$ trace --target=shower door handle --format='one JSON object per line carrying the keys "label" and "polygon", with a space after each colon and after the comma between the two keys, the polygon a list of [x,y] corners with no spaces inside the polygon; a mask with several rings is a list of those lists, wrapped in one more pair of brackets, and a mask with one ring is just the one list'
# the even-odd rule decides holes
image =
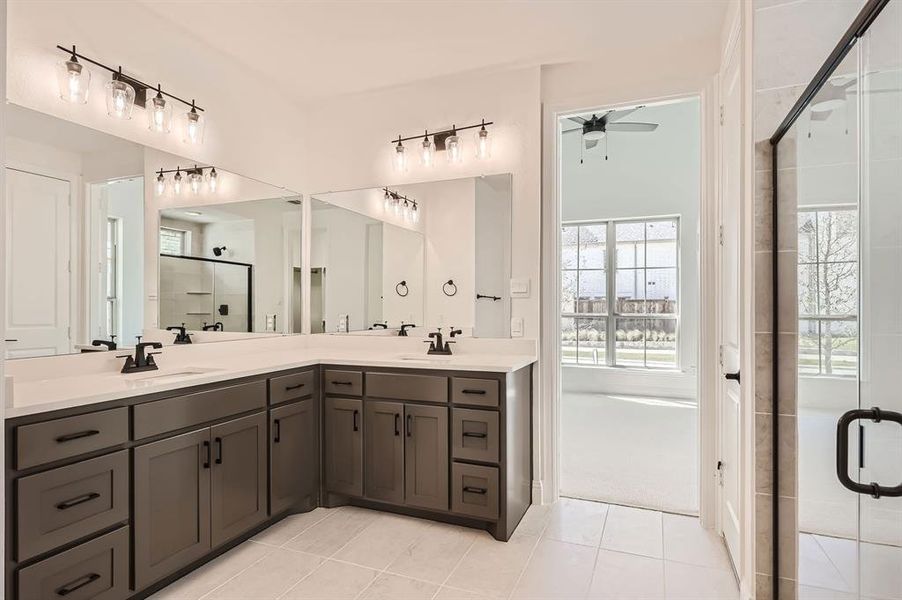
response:
{"label": "shower door handle", "polygon": [[836,459],[837,475],[841,484],[848,489],[859,494],[867,494],[876,499],[883,497],[902,497],[902,483],[892,487],[883,486],[875,482],[867,484],[855,481],[849,476],[849,428],[855,422],[861,420],[870,420],[876,423],[886,421],[902,425],[902,413],[881,410],[880,408],[875,407],[870,409],[854,409],[843,414],[838,421],[837,428],[837,452]]}

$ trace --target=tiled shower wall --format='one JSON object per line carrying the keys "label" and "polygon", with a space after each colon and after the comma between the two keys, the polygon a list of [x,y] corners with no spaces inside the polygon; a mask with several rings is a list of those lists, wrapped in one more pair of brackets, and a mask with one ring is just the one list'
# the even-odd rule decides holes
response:
{"label": "tiled shower wall", "polygon": [[788,135],[781,143],[779,156],[778,229],[775,241],[773,231],[771,147],[768,140],[853,20],[863,4],[863,0],[755,0],[753,23],[754,38],[755,240],[755,367],[756,599],[772,599],[772,560],[775,535],[772,528],[773,484],[772,470],[773,386],[772,252],[775,244],[778,251],[779,308],[778,323],[780,402],[777,411],[780,461],[778,486],[780,519],[779,546],[780,599],[787,600],[796,598],[798,560],[797,395],[797,208],[794,138]]}

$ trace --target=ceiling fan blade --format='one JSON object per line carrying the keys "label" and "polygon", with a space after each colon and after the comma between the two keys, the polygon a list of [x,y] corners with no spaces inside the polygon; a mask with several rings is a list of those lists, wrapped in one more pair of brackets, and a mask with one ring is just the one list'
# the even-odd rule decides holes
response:
{"label": "ceiling fan blade", "polygon": [[598,144],[599,140],[585,140],[585,148],[588,150],[593,148]]}
{"label": "ceiling fan blade", "polygon": [[637,107],[619,110],[613,110],[608,112],[604,117],[605,123],[611,123],[619,120],[627,116],[644,107],[645,106],[637,106]]}
{"label": "ceiling fan blade", "polygon": [[621,132],[650,132],[654,131],[658,128],[658,124],[650,123],[626,122],[616,122],[605,125],[608,132],[616,131]]}
{"label": "ceiling fan blade", "polygon": [[582,126],[583,125],[587,122],[587,119],[577,116],[573,116],[575,117],[569,117],[568,119]]}

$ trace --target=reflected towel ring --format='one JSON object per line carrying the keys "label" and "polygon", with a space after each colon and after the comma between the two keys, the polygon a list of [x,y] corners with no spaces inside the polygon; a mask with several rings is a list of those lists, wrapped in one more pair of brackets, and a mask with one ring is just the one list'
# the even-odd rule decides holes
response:
{"label": "reflected towel ring", "polygon": [[442,285],[442,290],[445,295],[450,297],[455,296],[458,290],[456,284],[454,284],[453,280],[450,279]]}
{"label": "reflected towel ring", "polygon": [[398,283],[395,288],[397,294],[402,297],[406,297],[408,295],[409,291],[405,280]]}

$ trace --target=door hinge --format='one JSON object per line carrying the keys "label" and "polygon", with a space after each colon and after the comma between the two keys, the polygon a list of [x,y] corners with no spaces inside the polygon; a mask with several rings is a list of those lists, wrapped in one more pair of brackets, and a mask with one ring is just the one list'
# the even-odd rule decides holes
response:
{"label": "door hinge", "polygon": [[719,460],[716,467],[718,480],[718,485],[723,488],[724,482],[723,474],[724,470],[724,463]]}
{"label": "door hinge", "polygon": [[718,237],[719,245],[722,246],[724,245],[724,229],[723,224],[719,225],[718,233]]}
{"label": "door hinge", "polygon": [[71,326],[70,326],[68,327],[67,328],[67,339],[71,340]]}
{"label": "door hinge", "polygon": [[724,109],[724,105],[720,105],[720,109],[719,113],[720,123],[721,126],[724,125],[724,113],[725,115]]}
{"label": "door hinge", "polygon": [[720,365],[723,366],[724,361],[723,358],[723,345],[718,346],[718,360]]}

